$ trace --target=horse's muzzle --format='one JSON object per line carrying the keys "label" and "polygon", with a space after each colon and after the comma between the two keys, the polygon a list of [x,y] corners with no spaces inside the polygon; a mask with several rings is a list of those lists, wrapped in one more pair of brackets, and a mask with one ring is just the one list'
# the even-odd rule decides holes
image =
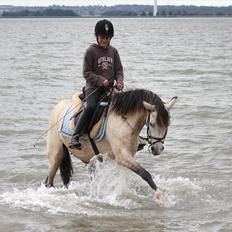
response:
{"label": "horse's muzzle", "polygon": [[163,150],[164,150],[164,146],[163,145],[161,146],[156,147],[158,146],[151,146],[151,151],[154,156],[156,156],[160,155]]}

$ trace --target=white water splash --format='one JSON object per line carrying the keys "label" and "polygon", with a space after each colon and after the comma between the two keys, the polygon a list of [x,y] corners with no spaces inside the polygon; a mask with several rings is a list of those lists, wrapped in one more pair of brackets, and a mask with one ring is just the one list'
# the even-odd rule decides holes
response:
{"label": "white water splash", "polygon": [[[12,207],[21,208],[34,211],[46,211],[52,214],[79,214],[91,216],[115,215],[116,211],[121,208],[125,210],[144,208],[152,208],[157,206],[156,201],[153,197],[152,191],[148,185],[138,176],[126,169],[120,166],[113,161],[105,157],[102,162],[95,162],[96,166],[95,173],[91,175],[90,183],[87,179],[84,183],[72,181],[68,189],[63,187],[55,188],[47,188],[42,185],[38,187],[31,187],[22,190],[15,188],[0,195],[0,203],[7,203]],[[155,177],[155,181],[164,191],[167,198],[173,207],[178,201],[182,201],[182,193],[191,197],[202,191],[202,188],[187,178],[180,177],[174,178],[166,178],[159,175]]]}
{"label": "white water splash", "polygon": [[197,184],[192,181],[188,178],[181,177],[181,176],[173,178],[165,178],[160,175],[156,176],[156,177],[158,185],[165,189],[165,194],[168,199],[173,206],[177,204],[178,202],[183,201],[183,198],[186,199],[188,198],[191,199],[191,197],[196,195],[203,190],[202,189],[198,184]]}

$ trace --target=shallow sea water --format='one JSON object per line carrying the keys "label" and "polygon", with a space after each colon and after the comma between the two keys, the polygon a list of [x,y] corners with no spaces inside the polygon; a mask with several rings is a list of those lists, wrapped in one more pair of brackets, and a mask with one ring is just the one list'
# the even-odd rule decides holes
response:
{"label": "shallow sea water", "polygon": [[[124,67],[126,89],[137,88],[144,88],[152,90],[165,100],[178,95],[178,101],[171,113],[171,123],[165,143],[165,149],[160,157],[154,157],[148,152],[147,147],[136,155],[136,159],[151,173],[159,187],[163,189],[172,206],[168,209],[160,208],[153,197],[150,189],[144,181],[128,170],[107,159],[97,169],[95,178],[91,180],[86,166],[75,158],[72,159],[75,173],[69,189],[63,188],[58,174],[55,180],[56,189],[47,189],[42,184],[47,174],[48,161],[46,151],[45,131],[47,130],[49,113],[53,106],[61,100],[69,97],[83,86],[84,82],[81,72],[83,55],[89,44],[94,42],[93,29],[97,19],[0,19],[0,102],[1,106],[0,123],[0,153],[1,157],[0,172],[0,231],[106,231],[148,232],[159,231],[219,231],[228,232],[232,230],[232,178],[231,163],[232,105],[231,100],[232,78],[232,61],[231,18],[140,18],[112,18],[116,32],[111,44],[119,50]],[[32,144],[41,136],[35,149]]]}

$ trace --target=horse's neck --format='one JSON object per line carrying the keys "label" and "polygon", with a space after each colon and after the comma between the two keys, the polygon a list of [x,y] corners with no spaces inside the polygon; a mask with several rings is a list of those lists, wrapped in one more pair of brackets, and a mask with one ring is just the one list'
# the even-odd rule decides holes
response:
{"label": "horse's neck", "polygon": [[132,115],[128,115],[127,120],[130,125],[133,129],[133,130],[139,134],[142,129],[146,123],[147,119],[147,114],[144,112],[138,112]]}

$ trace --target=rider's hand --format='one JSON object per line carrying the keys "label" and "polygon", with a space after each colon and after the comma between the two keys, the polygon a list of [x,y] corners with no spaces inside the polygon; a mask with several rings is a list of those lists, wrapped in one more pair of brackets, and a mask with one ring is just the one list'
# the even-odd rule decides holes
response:
{"label": "rider's hand", "polygon": [[109,85],[109,81],[106,79],[105,79],[102,84],[102,86],[107,87]]}
{"label": "rider's hand", "polygon": [[123,89],[123,83],[121,82],[117,82],[116,85],[117,90],[122,91]]}

